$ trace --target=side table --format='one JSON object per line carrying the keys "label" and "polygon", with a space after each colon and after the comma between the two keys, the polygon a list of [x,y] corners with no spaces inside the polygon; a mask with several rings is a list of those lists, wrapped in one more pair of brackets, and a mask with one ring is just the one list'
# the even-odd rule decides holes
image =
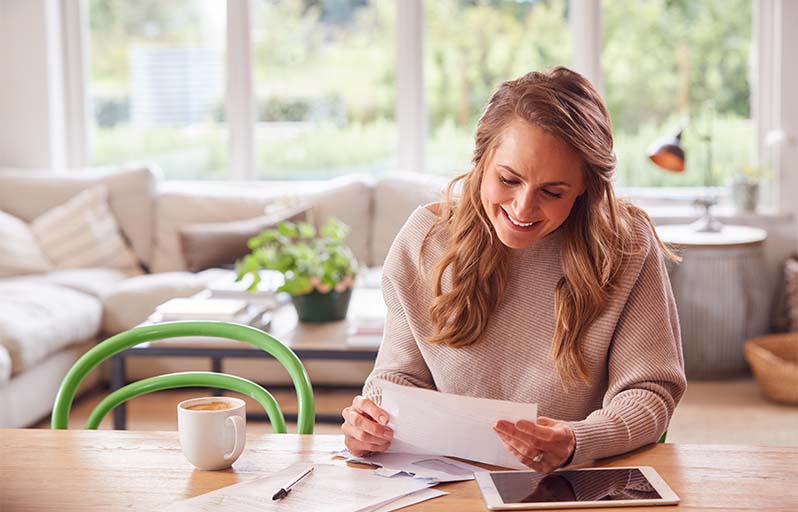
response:
{"label": "side table", "polygon": [[724,225],[719,233],[698,233],[687,225],[667,225],[657,227],[657,232],[662,241],[674,247],[683,259],[680,264],[669,263],[668,268],[679,315],[687,376],[691,378],[707,378],[730,377],[747,373],[748,366],[744,358],[743,345],[746,339],[767,333],[768,321],[769,299],[766,285],[763,246],[768,234],[763,229]]}

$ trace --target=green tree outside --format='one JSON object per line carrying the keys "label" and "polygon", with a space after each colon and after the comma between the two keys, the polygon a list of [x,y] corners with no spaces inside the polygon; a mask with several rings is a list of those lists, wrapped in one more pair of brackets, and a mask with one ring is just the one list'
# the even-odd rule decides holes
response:
{"label": "green tree outside", "polygon": [[[602,3],[603,41],[602,55],[603,91],[611,114],[619,163],[617,183],[635,186],[685,186],[702,184],[706,150],[702,138],[711,122],[715,162],[713,181],[718,185],[752,159],[753,132],[750,113],[751,0],[607,0]],[[321,178],[357,171],[379,174],[393,169],[396,161],[395,90],[395,1],[389,0],[264,0],[253,3],[254,72],[257,107],[256,145],[258,178]],[[572,62],[567,0],[432,0],[425,2],[426,27],[424,72],[429,128],[427,172],[451,175],[469,169],[475,125],[492,91],[501,82],[533,70]],[[93,164],[111,163],[130,158],[155,160],[170,178],[224,178],[227,174],[227,132],[222,98],[200,127],[156,126],[143,131],[132,126],[125,117],[125,102],[131,92],[127,53],[131,45],[201,46],[208,43],[201,28],[207,21],[207,3],[189,0],[157,1],[90,0],[91,48],[91,88],[97,122],[92,132]],[[686,125],[683,141],[688,154],[687,171],[677,176],[653,167],[644,151],[655,138],[674,133]]]}

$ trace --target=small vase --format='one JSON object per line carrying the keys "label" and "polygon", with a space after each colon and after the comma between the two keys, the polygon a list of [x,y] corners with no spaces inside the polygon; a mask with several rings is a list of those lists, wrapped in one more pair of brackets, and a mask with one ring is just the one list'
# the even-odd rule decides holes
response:
{"label": "small vase", "polygon": [[321,293],[315,290],[311,293],[300,295],[292,295],[291,297],[300,322],[319,323],[337,321],[345,319],[350,301],[352,289],[349,288],[343,292],[338,292],[333,290],[327,293]]}
{"label": "small vase", "polygon": [[742,213],[750,213],[755,212],[757,208],[759,189],[759,183],[745,180],[739,180],[733,182],[731,186],[732,198],[736,211]]}

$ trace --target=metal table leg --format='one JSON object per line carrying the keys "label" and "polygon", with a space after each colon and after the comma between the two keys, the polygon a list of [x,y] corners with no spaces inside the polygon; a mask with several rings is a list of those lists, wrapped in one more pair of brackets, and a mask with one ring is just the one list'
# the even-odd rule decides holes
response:
{"label": "metal table leg", "polygon": [[[222,373],[222,357],[212,357],[211,359],[212,371],[216,373]],[[212,396],[223,396],[223,390],[214,388],[211,392]]]}
{"label": "metal table leg", "polygon": [[[115,354],[111,360],[111,372],[110,381],[111,393],[123,387],[126,382],[126,378],[125,357],[121,354]],[[115,430],[126,430],[126,419],[127,405],[125,401],[113,410],[113,426]]]}

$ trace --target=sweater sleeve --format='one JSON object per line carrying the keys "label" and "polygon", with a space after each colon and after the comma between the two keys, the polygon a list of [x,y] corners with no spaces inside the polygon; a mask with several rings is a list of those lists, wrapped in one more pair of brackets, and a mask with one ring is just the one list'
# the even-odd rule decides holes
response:
{"label": "sweater sleeve", "polygon": [[623,453],[656,441],[667,428],[673,412],[686,388],[681,340],[677,313],[669,279],[662,255],[655,240],[651,241],[635,283],[631,289],[617,323],[608,354],[608,388],[603,400],[602,408],[593,412],[581,421],[570,422],[576,438],[576,445],[572,460],[574,464]]}

